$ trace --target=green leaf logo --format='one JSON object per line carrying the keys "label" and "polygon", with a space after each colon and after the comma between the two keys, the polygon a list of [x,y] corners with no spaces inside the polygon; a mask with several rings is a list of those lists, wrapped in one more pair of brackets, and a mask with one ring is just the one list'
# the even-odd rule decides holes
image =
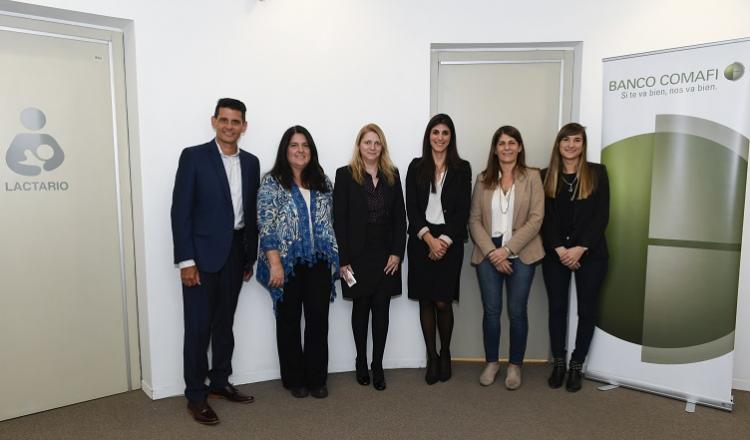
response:
{"label": "green leaf logo", "polygon": [[737,81],[743,76],[745,68],[740,62],[734,62],[725,68],[724,73],[725,78],[731,81]]}

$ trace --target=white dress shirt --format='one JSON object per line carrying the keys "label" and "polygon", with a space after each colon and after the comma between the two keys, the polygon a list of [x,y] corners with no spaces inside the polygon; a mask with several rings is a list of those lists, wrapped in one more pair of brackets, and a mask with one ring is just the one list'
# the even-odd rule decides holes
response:
{"label": "white dress shirt", "polygon": [[242,199],[242,175],[239,153],[239,147],[234,154],[230,155],[224,154],[217,141],[216,144],[228,179],[234,215],[234,229],[238,230],[244,227],[244,215]]}
{"label": "white dress shirt", "polygon": [[[239,147],[233,155],[225,155],[217,141],[214,141],[219,152],[229,185],[234,215],[234,229],[238,230],[244,227],[244,213],[242,199],[242,178]],[[180,269],[197,265],[194,260],[190,259],[177,263]]]}

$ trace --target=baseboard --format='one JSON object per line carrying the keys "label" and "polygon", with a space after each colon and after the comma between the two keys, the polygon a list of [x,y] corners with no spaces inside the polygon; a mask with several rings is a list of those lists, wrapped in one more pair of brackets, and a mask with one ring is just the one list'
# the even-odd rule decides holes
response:
{"label": "baseboard", "polygon": [[742,379],[735,379],[737,378],[733,379],[733,383],[732,388],[735,389],[745,391],[750,391],[750,380]]}
{"label": "baseboard", "polygon": [[155,387],[151,387],[147,389],[145,385],[142,390],[153,400],[155,400],[177,396],[183,396],[185,387],[184,382],[179,383],[173,383],[165,386]]}
{"label": "baseboard", "polygon": [[[273,370],[253,371],[234,373],[230,378],[231,382],[237,385],[241,385],[279,379],[280,375],[278,369]],[[142,380],[141,386],[144,393],[153,400],[184,395],[184,382],[170,384],[165,386],[153,387]],[[422,357],[418,358],[391,359],[384,362],[384,369],[417,368],[423,368],[425,365],[425,359]],[[333,373],[353,371],[354,367],[353,363],[348,362],[344,363],[329,363],[329,372]]]}
{"label": "baseboard", "polygon": [[144,393],[150,398],[154,401],[154,395],[153,390],[143,379],[141,382],[141,388]]}
{"label": "baseboard", "polygon": [[[141,380],[141,389],[147,396],[153,400],[183,395],[184,391],[184,383],[177,383],[162,387],[154,388],[149,384]],[[266,370],[264,371],[258,371],[233,374],[231,379],[235,384],[239,385],[278,379],[279,375],[278,370]],[[413,358],[391,359],[383,363],[385,369],[415,368],[421,368],[425,367],[425,359],[421,357],[419,358]],[[333,373],[353,371],[353,366],[349,363],[335,363],[329,365],[329,372]],[[740,379],[733,379],[733,389],[745,391],[750,391],[750,380]],[[462,362],[484,362],[484,360],[479,358],[457,358],[453,361]],[[549,362],[548,360],[538,359],[525,359],[524,363],[536,364]]]}
{"label": "baseboard", "polygon": [[268,370],[233,373],[230,379],[231,383],[238,385],[275,380],[280,378],[280,373],[277,368],[272,370]]}
{"label": "baseboard", "polygon": [[[184,391],[184,382],[179,382],[157,387],[154,387],[142,380],[141,386],[144,393],[153,400],[183,395]],[[239,372],[234,373],[230,378],[233,384],[241,385],[278,379],[280,377],[277,369],[271,370]],[[424,368],[426,364],[425,357],[414,357],[412,358],[390,359],[384,361],[384,369],[420,368]],[[353,362],[338,362],[336,363],[329,363],[329,373],[335,373],[353,371],[354,367]],[[457,362],[484,362],[484,360],[479,358],[454,358],[453,360]],[[750,389],[750,382],[746,381],[741,381],[745,383],[741,385],[735,385],[735,388],[746,390]],[[537,359],[526,359],[524,363],[547,363],[547,360]]]}

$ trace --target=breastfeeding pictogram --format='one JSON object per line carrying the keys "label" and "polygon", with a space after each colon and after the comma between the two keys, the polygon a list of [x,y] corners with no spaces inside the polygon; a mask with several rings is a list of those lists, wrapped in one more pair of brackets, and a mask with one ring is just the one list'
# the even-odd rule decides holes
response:
{"label": "breastfeeding pictogram", "polygon": [[[36,176],[41,174],[42,170],[51,171],[57,168],[63,163],[65,155],[61,147],[51,135],[44,133],[20,133],[14,137],[6,153],[6,162],[9,168],[16,173],[25,176]],[[46,115],[39,109],[30,106],[22,111],[20,117],[21,122],[26,129],[36,132],[44,128],[46,121]]]}

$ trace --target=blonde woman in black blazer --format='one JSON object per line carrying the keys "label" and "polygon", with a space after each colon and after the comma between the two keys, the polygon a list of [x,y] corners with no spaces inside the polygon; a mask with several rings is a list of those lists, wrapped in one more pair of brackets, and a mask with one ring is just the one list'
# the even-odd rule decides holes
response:
{"label": "blonde woman in black blazer", "polygon": [[[543,274],[548,296],[550,344],[553,357],[553,369],[548,381],[550,388],[560,388],[565,381],[567,391],[576,392],[582,387],[582,367],[589,349],[598,315],[599,295],[608,267],[608,255],[605,232],[609,216],[609,188],[607,172],[604,166],[586,161],[587,140],[585,128],[577,123],[569,123],[561,128],[554,143],[549,168],[542,171],[545,194],[545,215],[542,227],[542,236],[546,254],[543,263]],[[570,277],[574,272],[577,296],[578,324],[575,336],[575,348],[571,356],[566,380],[565,346],[568,310]]]}
{"label": "blonde woman in black blazer", "polygon": [[[450,344],[453,327],[452,301],[458,300],[464,242],[467,238],[467,224],[471,201],[471,169],[469,163],[459,158],[454,123],[448,115],[438,114],[430,120],[424,133],[422,157],[412,160],[408,170],[406,180],[406,203],[409,222],[408,233],[409,274],[408,278],[409,298],[419,300],[420,308],[420,321],[427,351],[427,365],[425,380],[428,384],[449,380],[451,376]],[[436,324],[440,335],[441,347],[439,357],[436,347]]]}
{"label": "blonde woman in black blazer", "polygon": [[[357,353],[356,364],[356,380],[362,385],[369,385],[370,378],[367,366],[367,339],[369,318],[372,313],[373,351],[371,366],[373,386],[378,390],[384,390],[386,385],[382,363],[389,323],[389,308],[391,296],[400,295],[402,283],[400,265],[403,258],[406,239],[406,221],[403,195],[399,173],[391,162],[384,133],[376,124],[366,124],[358,133],[350,165],[337,169],[334,190],[334,228],[339,248],[343,297],[353,300],[351,322]],[[357,281],[350,286],[351,280]]]}

